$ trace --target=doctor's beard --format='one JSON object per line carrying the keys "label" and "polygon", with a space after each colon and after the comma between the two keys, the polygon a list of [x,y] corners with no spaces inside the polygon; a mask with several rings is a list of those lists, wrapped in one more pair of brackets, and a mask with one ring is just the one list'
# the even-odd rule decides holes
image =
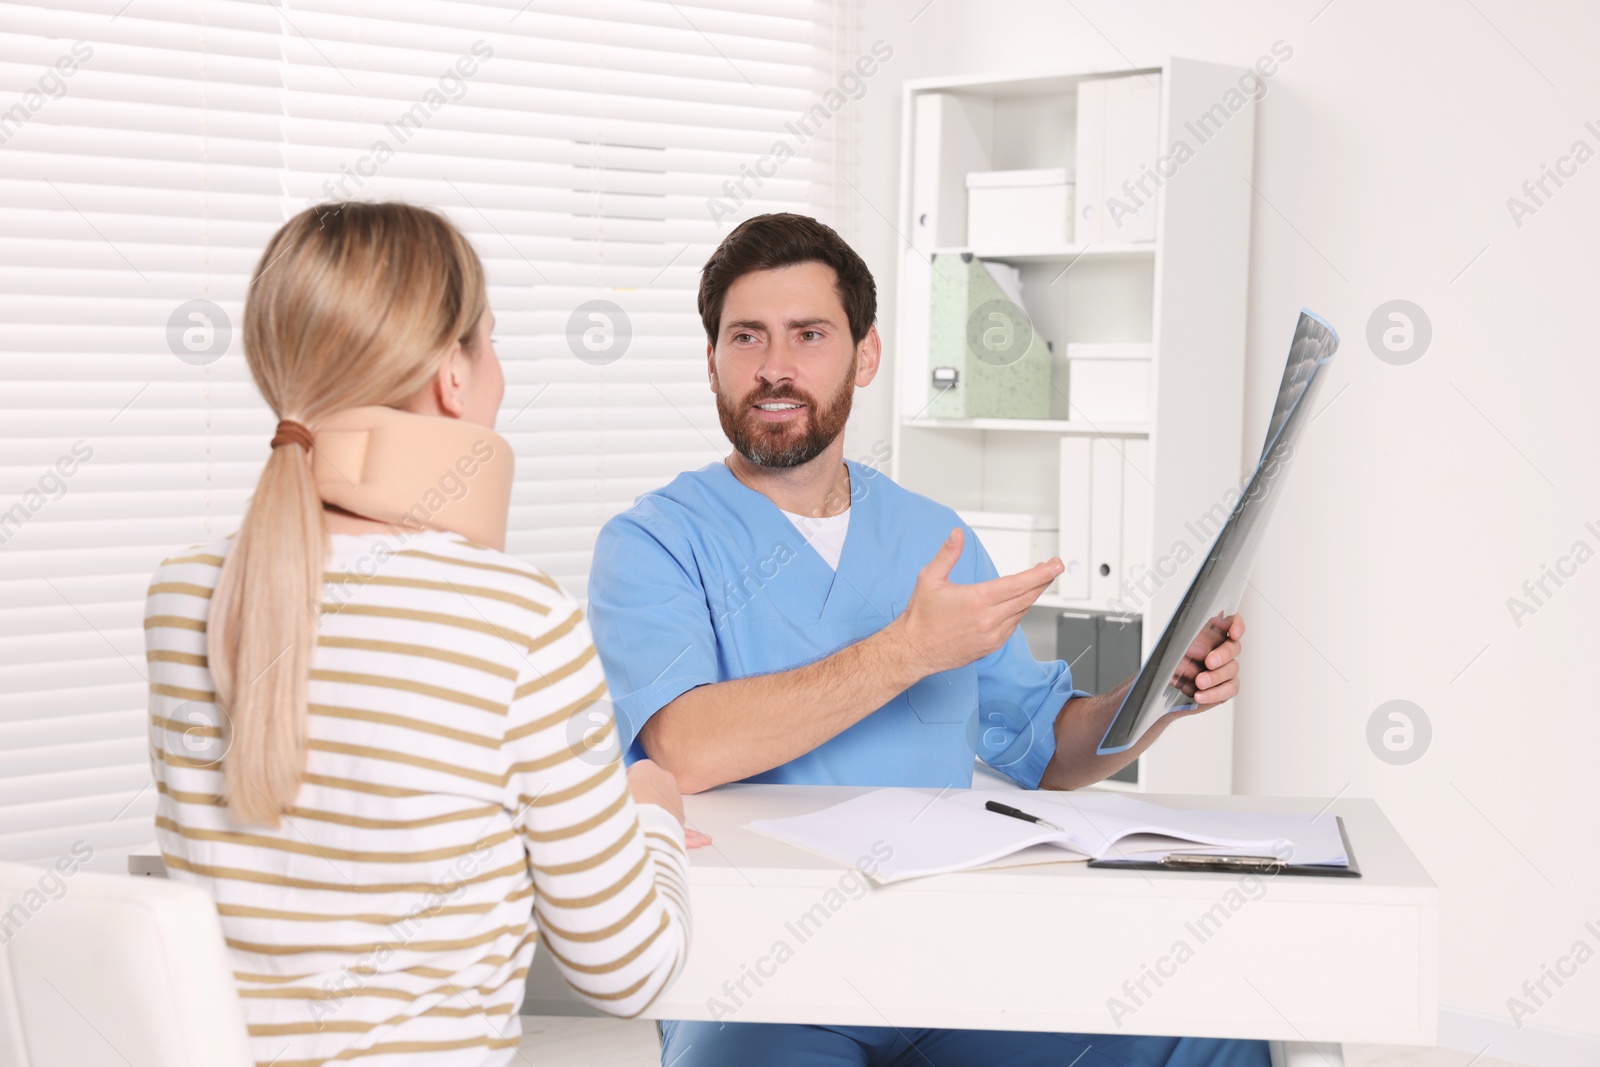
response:
{"label": "doctor's beard", "polygon": [[[848,372],[826,406],[820,406],[811,395],[787,383],[775,386],[765,383],[748,393],[735,404],[728,399],[720,388],[716,391],[716,403],[722,429],[735,449],[752,464],[770,468],[790,468],[799,466],[817,457],[842,433],[851,410],[858,361],[853,357]],[[805,417],[794,424],[771,425],[760,422],[753,413],[752,404],[791,399],[806,405]]]}

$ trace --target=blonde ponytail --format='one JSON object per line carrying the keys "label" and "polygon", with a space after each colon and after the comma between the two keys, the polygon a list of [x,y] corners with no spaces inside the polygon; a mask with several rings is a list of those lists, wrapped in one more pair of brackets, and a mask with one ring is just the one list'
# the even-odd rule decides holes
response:
{"label": "blonde ponytail", "polygon": [[[482,265],[463,235],[432,211],[405,204],[350,204],[310,209],[284,224],[264,251],[247,293],[242,334],[247,362],[260,392],[280,419],[302,423],[314,436],[317,418],[351,407],[373,405],[399,406],[425,388],[456,342],[469,346],[487,303]],[[309,450],[292,440],[273,447],[213,591],[207,628],[207,655],[227,745],[223,762],[225,803],[235,824],[276,827],[293,806],[306,769],[307,687],[316,644],[328,543],[323,507],[312,477]]]}
{"label": "blonde ponytail", "polygon": [[229,733],[224,765],[225,792],[233,819],[242,824],[278,825],[280,815],[294,804],[305,762],[306,688],[315,641],[326,541],[322,504],[312,480],[308,451],[291,443],[272,449],[213,594],[208,632],[208,658],[219,705],[225,709]]}

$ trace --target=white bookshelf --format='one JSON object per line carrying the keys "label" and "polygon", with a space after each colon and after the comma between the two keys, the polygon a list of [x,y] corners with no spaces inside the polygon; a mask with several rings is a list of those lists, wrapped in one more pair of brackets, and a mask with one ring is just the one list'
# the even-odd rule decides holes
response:
{"label": "white bookshelf", "polygon": [[[1038,637],[1062,609],[1115,609],[1104,589],[1167,557],[1159,585],[1147,577],[1137,599],[1147,655],[1205,553],[1193,523],[1238,488],[1243,469],[1242,404],[1254,114],[1248,102],[1198,145],[1191,124],[1234,90],[1243,70],[1174,58],[1157,68],[1060,72],[1024,77],[968,77],[911,81],[904,88],[901,166],[901,229],[913,246],[903,251],[897,288],[892,475],[902,484],[960,510],[1054,516],[1062,512],[1062,440],[1080,438],[1144,456],[1137,480],[1149,518],[1118,561],[1114,582],[1098,581],[1098,595],[1046,594],[1031,614],[1028,628]],[[969,245],[965,229],[966,172],[1076,166],[1077,93],[1083,81],[1129,75],[1159,76],[1159,151],[1167,154],[1181,138],[1193,150],[1155,194],[1155,239],[1141,242],[1089,241],[996,248]],[[1024,308],[1037,331],[1054,343],[1050,418],[930,418],[927,337],[929,256],[961,252],[1011,265],[1021,271]],[[1080,342],[1147,342],[1152,346],[1150,421],[1097,423],[1075,415],[1066,387],[1066,344]],[[1231,790],[1232,710],[1227,706],[1179,722],[1139,761],[1138,784],[1106,783],[1111,787],[1153,792],[1227,793]],[[936,121],[918,120],[918,97],[942,93]],[[1180,542],[1193,553],[1182,566],[1170,558]]]}

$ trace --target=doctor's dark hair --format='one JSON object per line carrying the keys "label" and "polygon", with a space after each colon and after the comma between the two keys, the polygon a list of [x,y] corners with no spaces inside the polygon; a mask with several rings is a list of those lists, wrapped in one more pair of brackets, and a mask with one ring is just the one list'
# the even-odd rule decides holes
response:
{"label": "doctor's dark hair", "polygon": [[774,269],[807,262],[819,262],[832,268],[836,276],[836,290],[846,314],[853,344],[859,344],[876,320],[876,290],[874,280],[864,261],[832,228],[812,218],[792,213],[776,213],[752,217],[734,228],[713,253],[703,267],[697,303],[709,344],[716,345],[726,293],[737,279],[753,271]]}

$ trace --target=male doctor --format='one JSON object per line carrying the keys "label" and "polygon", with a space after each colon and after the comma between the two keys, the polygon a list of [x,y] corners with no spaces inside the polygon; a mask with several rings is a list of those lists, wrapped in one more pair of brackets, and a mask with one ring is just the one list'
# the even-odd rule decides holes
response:
{"label": "male doctor", "polygon": [[[1128,685],[1098,697],[1074,688],[1067,663],[1035,661],[1017,623],[1063,567],[1057,558],[1003,578],[956,513],[843,456],[843,432],[855,390],[871,383],[881,363],[874,282],[862,259],[830,228],[808,217],[776,213],[748,220],[730,233],[704,266],[697,304],[706,330],[709,380],[733,454],[644,495],[605,525],[598,539],[589,588],[591,625],[610,686],[621,744],[671,771],[686,794],[734,781],[969,788],[975,755],[1026,788],[1071,789],[1101,780],[1150,746],[1177,715],[1166,716],[1129,751],[1101,757],[1094,752]],[[663,1022],[662,1063],[690,1067],[804,1064],[972,1067],[1268,1067],[1264,1042],[1160,1037],[703,1022]],[[1235,615],[1194,681],[1202,710],[1236,695],[1242,619]],[[1027,930],[997,931],[1028,952]]]}

